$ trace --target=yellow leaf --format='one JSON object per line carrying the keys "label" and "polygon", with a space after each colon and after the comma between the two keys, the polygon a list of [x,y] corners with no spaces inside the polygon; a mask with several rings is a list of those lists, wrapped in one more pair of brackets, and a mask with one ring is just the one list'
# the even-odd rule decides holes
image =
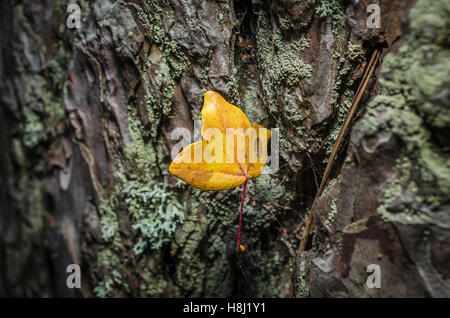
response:
{"label": "yellow leaf", "polygon": [[[202,111],[202,140],[191,144],[184,148],[172,162],[168,168],[171,173],[197,188],[204,190],[220,190],[231,189],[243,183],[249,178],[256,178],[261,172],[267,160],[267,144],[271,135],[270,131],[256,124],[251,125],[245,114],[237,107],[229,103],[218,93],[211,91],[206,91],[204,98],[204,103]],[[262,148],[261,154],[257,149],[258,144]]]}

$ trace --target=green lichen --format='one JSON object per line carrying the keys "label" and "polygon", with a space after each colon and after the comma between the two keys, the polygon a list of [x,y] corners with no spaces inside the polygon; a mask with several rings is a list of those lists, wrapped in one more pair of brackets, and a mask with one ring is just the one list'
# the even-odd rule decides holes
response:
{"label": "green lichen", "polygon": [[283,83],[288,86],[295,87],[299,85],[302,79],[311,76],[312,69],[311,65],[307,64],[298,57],[300,53],[307,45],[306,39],[302,38],[290,42],[283,38],[280,31],[273,33],[270,21],[265,11],[258,11],[258,28],[256,38],[258,49],[258,64],[260,64],[262,69],[267,69],[268,77],[263,84],[263,90],[273,89],[272,85],[277,86]]}
{"label": "green lichen", "polygon": [[100,298],[104,298],[111,297],[113,292],[113,282],[112,278],[108,277],[106,277],[106,279],[101,281],[94,287],[93,291],[96,296]]}
{"label": "green lichen", "polygon": [[[42,103],[42,107],[38,107],[43,111],[37,111],[28,106],[23,109],[24,122],[23,135],[23,139],[24,145],[28,148],[34,148],[43,142],[47,141],[48,137],[52,130],[56,128],[57,125],[63,121],[65,112],[62,100],[60,96],[57,97],[54,93],[50,91],[45,87],[39,88],[40,94],[39,102]],[[39,77],[36,79],[39,81],[44,80]]]}
{"label": "green lichen", "polygon": [[140,239],[133,249],[136,254],[141,254],[148,245],[152,249],[159,249],[166,243],[170,241],[177,225],[182,224],[184,220],[183,208],[174,198],[174,194],[166,189],[161,184],[155,183],[144,184],[134,181],[130,181],[126,186],[122,192],[125,196],[125,201],[134,223],[132,227],[140,233]]}
{"label": "green lichen", "polygon": [[[148,264],[161,263],[160,248],[171,240],[177,226],[182,223],[184,215],[174,193],[163,184],[162,177],[167,174],[167,163],[163,161],[163,144],[158,135],[159,126],[164,116],[169,116],[172,109],[172,99],[176,80],[182,75],[189,64],[188,58],[178,45],[165,34],[162,28],[162,15],[164,11],[155,1],[147,1],[143,9],[135,5],[140,22],[150,31],[153,43],[147,57],[140,52],[135,57],[135,64],[141,76],[145,93],[143,100],[132,100],[128,107],[129,130],[133,143],[123,149],[124,158],[115,158],[115,187],[113,193],[105,193],[100,205],[100,227],[103,240],[100,250],[110,257],[100,263],[95,272],[101,277],[96,290],[98,296],[113,296],[129,292],[127,277],[118,278],[119,268],[116,259],[123,259],[126,254],[125,240],[135,241],[133,249],[135,255],[140,257],[138,263],[132,264],[138,268],[147,268]],[[140,289],[142,295],[153,297],[160,295],[167,284],[167,275],[162,268],[155,268],[150,271],[143,271]],[[119,231],[124,221],[132,226],[133,236],[124,238]],[[142,103],[148,114],[148,119],[142,118],[138,110],[137,103]],[[122,263],[132,262],[133,258],[126,258]],[[146,251],[154,250],[150,255]]]}
{"label": "green lichen", "polygon": [[[325,136],[322,138],[325,142],[325,156],[323,160],[323,164],[327,162],[328,158],[331,153],[338,136],[349,110],[351,106],[352,100],[354,94],[351,89],[346,89],[344,93],[338,97],[338,91],[342,84],[341,83],[342,79],[338,79],[340,80],[335,84],[333,91],[333,103],[335,103],[337,110],[334,115],[334,117],[330,124],[330,127]],[[342,78],[342,75],[338,77]]]}
{"label": "green lichen", "polygon": [[[249,199],[246,203],[245,215],[247,222],[247,226],[254,231],[262,231],[268,228],[272,225],[274,216],[278,210],[276,204],[282,197],[289,201],[293,197],[293,193],[288,189],[282,185],[280,185],[278,180],[267,174],[262,174],[248,185],[248,193],[256,198],[252,203]],[[254,207],[253,205],[257,200],[260,204]]]}
{"label": "green lichen", "polygon": [[308,275],[309,261],[305,258],[300,261],[299,267],[298,265],[297,270],[295,277],[295,284],[296,290],[295,288],[296,294],[294,295],[298,298],[302,298],[309,297],[310,293],[308,279]]}
{"label": "green lichen", "polygon": [[[14,58],[14,68],[17,72],[13,81],[17,101],[11,104],[12,118],[16,121],[23,125],[18,125],[12,135],[12,160],[5,163],[12,174],[4,182],[9,184],[11,219],[7,222],[11,225],[5,229],[4,237],[8,238],[4,245],[5,271],[6,283],[9,287],[8,294],[20,297],[33,295],[43,297],[51,296],[48,271],[40,270],[32,272],[25,282],[21,277],[26,273],[30,273],[30,262],[37,268],[44,268],[48,262],[46,251],[46,233],[49,222],[45,222],[51,215],[47,205],[48,195],[45,185],[49,176],[49,171],[43,160],[49,146],[48,142],[64,119],[64,81],[67,76],[67,61],[70,54],[66,52],[65,44],[61,42],[56,53],[50,48],[39,33],[34,21],[26,12],[27,8],[20,4],[13,4],[14,16],[11,35],[18,39],[17,46],[11,47],[11,53]],[[56,30],[50,35],[60,39],[62,30]],[[61,12],[61,6],[55,4],[53,13]]]}
{"label": "green lichen", "polygon": [[321,137],[322,142],[325,141],[325,155],[323,161],[325,165],[331,153],[335,143],[352,103],[354,93],[351,88],[353,81],[348,79],[352,66],[349,60],[350,60],[349,54],[352,55],[352,50],[350,50],[350,45],[348,54],[343,54],[342,51],[347,48],[338,45],[337,50],[333,55],[333,57],[336,62],[336,71],[335,82],[333,87],[331,103],[335,109],[333,117],[328,123],[329,127],[326,131],[325,135]]}
{"label": "green lichen", "polygon": [[154,44],[148,56],[139,55],[135,57],[135,62],[141,74],[144,83],[145,95],[144,100],[140,101],[146,107],[151,124],[150,136],[155,140],[158,133],[159,124],[164,116],[169,116],[172,109],[172,98],[174,93],[175,81],[182,76],[189,65],[190,61],[186,54],[177,43],[164,33],[163,28],[163,16],[165,11],[157,2],[149,0],[145,2],[145,9],[135,6],[141,23],[149,30]]}
{"label": "green lichen", "polygon": [[316,8],[316,13],[321,17],[325,17],[330,16],[333,22],[333,35],[340,35],[342,30],[342,19],[344,16],[344,9],[343,2],[339,0],[320,0],[319,4]]}
{"label": "green lichen", "polygon": [[347,54],[348,58],[351,62],[355,62],[359,63],[363,61],[365,56],[365,51],[359,43],[353,43],[349,42],[348,45],[348,52]]}
{"label": "green lichen", "polygon": [[[60,45],[55,54],[51,57],[42,71],[36,72],[26,71],[27,66],[20,58],[18,68],[23,71],[20,75],[24,87],[23,98],[24,103],[22,113],[24,118],[23,135],[23,139],[24,145],[28,148],[35,148],[40,144],[48,140],[49,135],[56,130],[56,127],[63,122],[65,115],[64,103],[63,101],[65,94],[65,80],[67,76],[67,66],[70,55],[66,50],[65,45]],[[31,26],[26,23],[24,24],[27,35],[33,38],[37,45],[43,45],[38,37],[36,37]]]}
{"label": "green lichen", "polygon": [[415,224],[426,223],[430,221],[429,216],[416,208],[426,202],[426,200],[418,194],[418,189],[415,181],[411,179],[412,163],[408,157],[402,157],[397,160],[395,168],[398,174],[394,180],[384,189],[383,194],[384,200],[383,204],[376,209],[384,222],[394,222],[406,224]]}
{"label": "green lichen", "polygon": [[336,199],[333,199],[331,203],[330,211],[328,215],[327,219],[324,224],[327,228],[331,228],[332,224],[333,226],[334,219],[338,212],[336,201]]}
{"label": "green lichen", "polygon": [[26,107],[23,111],[24,119],[25,117],[25,122],[23,132],[23,142],[26,147],[31,148],[36,147],[39,143],[47,140],[46,128],[37,114],[32,110]]}
{"label": "green lichen", "polygon": [[101,218],[100,227],[101,231],[103,240],[107,241],[114,237],[116,232],[117,232],[118,226],[117,218],[113,215],[107,213]]}
{"label": "green lichen", "polygon": [[[272,274],[277,272],[282,273],[290,273],[285,267],[281,272],[280,265],[284,267],[283,260],[283,254],[286,252],[282,249],[279,249],[279,244],[272,241],[265,252],[261,248],[250,251],[252,259],[258,260],[256,266],[260,267],[261,271],[258,276],[259,276],[255,283],[259,294],[258,297],[279,297],[283,294],[283,290],[286,286],[280,282],[280,278],[282,278]],[[287,268],[292,268],[292,260],[290,257],[289,259]],[[288,280],[290,282],[290,276]]]}
{"label": "green lichen", "polygon": [[[133,144],[125,148],[124,152],[127,159],[135,163],[137,169],[135,174],[151,175],[155,175],[158,165],[163,157],[163,152],[161,140],[154,141],[152,140],[148,141],[152,133],[146,129],[131,106],[128,109],[129,130],[133,140]],[[159,119],[154,119],[157,123]]]}
{"label": "green lichen", "polygon": [[[180,288],[181,295],[206,295],[216,297],[222,297],[230,294],[233,287],[233,260],[228,252],[235,249],[238,219],[239,219],[239,200],[241,193],[239,188],[230,191],[224,192],[220,199],[210,193],[187,187],[190,194],[187,208],[188,214],[171,248],[171,255],[179,260],[179,265],[176,270],[176,283]],[[287,273],[292,265],[286,259],[286,246],[280,241],[273,239],[270,247],[263,247],[258,238],[274,223],[271,219],[271,213],[264,208],[255,208],[252,202],[246,202],[244,212],[244,219],[242,231],[242,242],[247,248],[247,258],[252,271],[256,273],[253,278],[255,282],[250,288],[257,296],[279,297],[285,292],[283,288],[284,284],[289,281],[289,277],[270,276],[273,271]],[[277,200],[283,195],[281,186],[275,187],[270,180],[270,176],[262,177],[260,193],[265,197],[265,201],[257,195],[256,199],[258,206],[269,204]],[[250,183],[249,188],[250,196],[256,189]],[[201,253],[197,250],[203,246]]]}
{"label": "green lichen", "polygon": [[[214,200],[208,197],[208,193],[195,189],[189,189],[191,193],[191,199],[187,208],[190,212],[186,217],[186,219],[181,229],[179,238],[173,248],[171,253],[177,252],[177,257],[181,260],[180,265],[177,269],[176,280],[181,287],[183,293],[198,295],[213,295],[218,296],[227,294],[227,289],[223,289],[215,284],[208,286],[204,286],[202,282],[207,281],[207,276],[212,275],[216,276],[215,281],[220,281],[228,276],[228,261],[226,258],[226,246],[223,241],[217,234],[223,233],[235,223],[235,218],[232,216],[238,206],[232,202],[237,202],[238,198],[238,194],[236,190],[227,192],[222,200]],[[206,259],[202,259],[196,251],[202,240],[208,241],[209,248],[205,251]],[[207,235],[209,229],[214,228],[215,235]],[[209,264],[207,272],[206,270],[206,264]],[[199,211],[204,211],[200,216]],[[213,280],[213,276],[209,277]],[[205,290],[206,287],[211,288]]]}
{"label": "green lichen", "polygon": [[256,88],[253,86],[245,87],[245,91],[241,93],[241,98],[242,108],[244,112],[248,118],[252,123],[262,123],[267,117],[267,115],[260,105],[260,101],[259,101]]}
{"label": "green lichen", "polygon": [[[387,96],[377,96],[369,105],[366,113],[360,124],[360,128],[368,135],[375,135],[380,132],[388,132],[401,141],[402,146],[400,155],[393,170],[394,176],[383,191],[384,199],[377,211],[385,221],[407,223],[429,223],[432,211],[448,201],[448,193],[450,193],[450,162],[448,156],[436,142],[429,127],[448,128],[450,122],[448,108],[442,107],[440,99],[436,95],[448,86],[448,80],[441,74],[441,68],[445,72],[449,69],[448,56],[450,52],[442,34],[448,35],[448,31],[441,23],[450,9],[449,1],[436,1],[433,6],[429,6],[426,1],[418,1],[410,15],[411,32],[398,52],[385,58],[383,76],[380,82],[387,92]],[[429,27],[439,34],[438,39],[426,36]],[[424,184],[434,189],[431,194]],[[419,181],[422,187],[416,186]],[[429,26],[426,22],[433,22]],[[432,76],[433,71],[437,76]]]}
{"label": "green lichen", "polygon": [[[149,270],[148,268],[144,268],[140,275],[140,282],[139,287],[142,293],[148,297],[160,297],[163,293],[164,289],[168,285],[167,281],[167,277],[165,277],[160,273],[158,273],[154,270]],[[155,261],[162,262],[159,259]]]}
{"label": "green lichen", "polygon": [[[96,271],[102,278],[95,291],[98,297],[120,295],[129,293],[129,283],[125,277],[118,277],[119,258],[122,264],[132,261],[124,257],[125,250],[124,239],[119,231],[121,219],[128,219],[131,224],[131,228],[136,231],[137,236],[126,238],[137,242],[133,246],[134,255],[140,255],[141,259],[137,266],[146,267],[149,260],[145,248],[156,250],[151,257],[157,258],[163,245],[171,240],[177,225],[181,224],[184,218],[181,206],[176,199],[176,195],[160,183],[154,181],[161,177],[161,172],[155,168],[165,166],[162,162],[162,151],[159,147],[160,142],[144,142],[146,131],[130,108],[130,131],[134,141],[132,145],[124,149],[125,157],[128,161],[127,165],[120,161],[117,162],[116,179],[116,185],[114,190],[100,206],[101,230],[104,241],[98,260],[98,266]],[[159,286],[165,285],[162,269],[153,271],[143,276],[140,289],[144,296],[159,296],[163,290]]]}
{"label": "green lichen", "polygon": [[98,254],[97,262],[97,266],[100,267],[110,270],[112,270],[119,262],[119,257],[115,254],[113,250],[109,249],[102,249]]}
{"label": "green lichen", "polygon": [[[300,58],[300,54],[308,45],[308,43],[302,34],[291,39],[285,38],[279,29],[273,30],[271,21],[265,10],[262,9],[256,12],[258,19],[258,26],[256,35],[257,51],[257,59],[259,68],[265,71],[261,79],[262,88],[266,104],[270,113],[273,114],[277,122],[277,127],[280,127],[280,154],[285,160],[289,161],[289,150],[292,149],[291,144],[284,128],[284,124],[278,114],[280,109],[280,102],[285,110],[285,115],[294,122],[302,120],[298,110],[298,105],[289,101],[295,99],[297,94],[296,90],[303,80],[311,76],[312,66],[305,62]],[[284,87],[284,95],[283,100],[280,100],[280,86]],[[296,125],[299,134],[303,134],[301,127],[302,125]]]}
{"label": "green lichen", "polygon": [[[122,149],[125,158],[114,158],[115,174],[115,190],[107,196],[107,203],[101,218],[117,216],[115,222],[105,222],[115,233],[99,247],[103,251],[107,251],[95,272],[99,278],[97,295],[111,297],[126,292],[127,277],[120,270],[121,266],[134,266],[139,284],[139,295],[153,297],[166,295],[169,289],[171,296],[197,296],[224,297],[232,294],[235,282],[243,274],[235,272],[236,260],[230,252],[235,250],[241,188],[220,192],[205,192],[191,187],[180,181],[169,187],[167,172],[168,159],[164,154],[160,128],[163,118],[171,115],[173,90],[177,81],[189,64],[189,60],[181,49],[164,34],[162,21],[167,12],[153,1],[145,1],[144,10],[135,9],[143,27],[150,30],[152,43],[147,57],[141,53],[134,58],[146,93],[143,100],[131,100],[128,109],[129,130],[134,144]],[[284,187],[269,175],[263,175],[255,180],[256,188],[249,184],[249,194],[255,199],[247,199],[242,232],[242,239],[249,252],[243,255],[244,270],[254,273],[250,289],[255,296],[277,297],[289,294],[292,252],[298,242],[288,236],[279,241],[276,233],[282,233],[280,226],[272,219],[272,215],[281,211],[286,214],[293,212],[277,206],[277,202],[290,196]],[[296,55],[309,45],[303,37],[296,38],[286,47],[281,47],[281,40],[268,58],[276,57],[280,71],[274,67],[270,76],[279,83],[298,82],[310,75],[311,67],[298,59]],[[232,100],[239,101],[238,89],[239,85],[238,76],[239,68],[234,65],[233,54],[231,54],[232,73],[227,86]],[[256,91],[249,88],[248,93],[240,95],[243,109],[254,109],[258,99]],[[264,111],[249,111],[252,121],[259,122],[266,119]],[[142,118],[141,108],[147,109],[148,118]],[[272,38],[266,38],[267,44],[273,47]],[[128,222],[131,234],[125,234]],[[264,242],[259,238],[270,236]],[[122,273],[119,279],[114,272]],[[201,88],[206,90],[206,80]],[[129,241],[134,243],[130,246],[125,246]]]}

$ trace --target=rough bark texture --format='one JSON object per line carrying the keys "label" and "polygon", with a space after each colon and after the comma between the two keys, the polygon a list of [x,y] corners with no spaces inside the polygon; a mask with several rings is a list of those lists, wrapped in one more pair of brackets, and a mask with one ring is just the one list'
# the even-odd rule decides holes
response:
{"label": "rough bark texture", "polygon": [[[382,93],[370,102],[364,114],[354,127],[342,167],[335,179],[331,180],[313,210],[318,230],[312,250],[297,257],[296,288],[297,296],[336,297],[450,297],[449,247],[450,223],[450,169],[448,151],[448,135],[450,122],[449,55],[450,32],[446,26],[450,10],[450,5],[447,1],[429,3],[419,0],[410,13],[409,31],[398,51],[386,57],[380,81]],[[367,288],[367,264],[379,264],[381,272],[381,288]]]}
{"label": "rough bark texture", "polygon": [[[238,295],[267,297],[312,296],[449,296],[449,213],[450,173],[448,152],[449,112],[449,6],[446,0],[429,2],[418,0],[411,12],[412,1],[276,0],[269,1],[145,0],[113,0],[79,1],[82,14],[81,29],[66,28],[68,2],[47,0],[1,1],[1,35],[0,179],[0,296],[72,296],[209,297]],[[201,192],[172,177],[167,171],[172,146],[177,142],[169,138],[173,128],[186,127],[193,131],[193,119],[199,119],[205,90],[213,89],[244,110],[250,120],[280,130],[280,170],[274,175],[262,175],[249,185],[245,208],[242,238],[248,252],[238,255],[235,250],[240,191]],[[363,105],[376,95],[353,127],[348,146],[339,153],[332,178],[315,208],[316,231],[308,251],[296,256],[302,228],[328,157],[361,78],[363,68],[374,48],[382,46],[391,51],[385,60],[383,81],[373,80],[363,99]],[[81,291],[66,288],[66,266],[74,262],[83,269]],[[368,289],[365,284],[367,264],[381,264],[383,289]],[[366,29],[366,5],[380,3],[383,29]]]}

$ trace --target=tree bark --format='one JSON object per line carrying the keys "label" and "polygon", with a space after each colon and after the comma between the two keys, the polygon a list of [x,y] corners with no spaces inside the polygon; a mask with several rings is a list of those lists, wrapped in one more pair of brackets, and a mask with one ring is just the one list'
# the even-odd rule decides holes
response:
{"label": "tree bark", "polygon": [[[137,297],[222,297],[233,296],[286,297],[449,296],[449,214],[450,172],[448,152],[449,107],[448,74],[449,34],[444,25],[450,11],[447,1],[400,1],[244,0],[240,1],[170,0],[77,1],[81,9],[81,28],[71,28],[66,24],[68,3],[46,0],[1,2],[1,35],[0,180],[0,296]],[[280,168],[276,174],[262,175],[249,183],[244,212],[242,239],[247,252],[238,254],[236,246],[241,188],[216,192],[199,191],[169,174],[172,147],[179,141],[170,139],[173,128],[186,127],[194,134],[193,120],[199,120],[205,91],[215,90],[246,113],[251,121],[280,131]],[[350,135],[338,153],[329,182],[313,208],[315,231],[305,253],[296,254],[304,225],[333,145],[359,84],[365,66],[375,48],[384,51],[383,74],[380,82],[373,76],[361,102],[361,108]],[[82,289],[66,288],[67,265],[81,265]],[[381,266],[382,288],[373,290],[366,285],[368,264]],[[373,2],[381,6],[381,28],[367,28],[367,6]]]}

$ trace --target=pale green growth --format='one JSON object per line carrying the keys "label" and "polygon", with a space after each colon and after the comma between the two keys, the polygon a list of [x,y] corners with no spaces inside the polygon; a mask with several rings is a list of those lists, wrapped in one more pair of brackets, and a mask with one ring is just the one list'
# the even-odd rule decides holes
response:
{"label": "pale green growth", "polygon": [[[450,69],[449,57],[450,51],[447,47],[449,30],[444,26],[450,7],[448,0],[434,1],[431,7],[427,1],[418,1],[410,14],[411,31],[397,53],[388,55],[383,62],[383,75],[380,81],[389,96],[378,96],[369,104],[365,115],[358,125],[365,135],[374,135],[380,132],[389,132],[403,146],[394,168],[394,179],[389,181],[383,192],[384,202],[378,207],[377,211],[385,221],[413,224],[430,222],[434,210],[447,201],[450,190],[450,162],[447,156],[436,142],[433,129],[448,127],[450,122],[449,108],[443,107],[440,95],[448,86],[448,78],[444,76]],[[432,194],[423,192],[427,183],[434,189]],[[423,181],[420,189],[415,183],[419,180]]]}
{"label": "pale green growth", "polygon": [[96,287],[94,287],[93,291],[96,296],[100,298],[104,298],[111,297],[113,292],[113,282],[111,278],[110,277],[106,277],[105,280],[100,281]]}
{"label": "pale green growth", "polygon": [[24,108],[23,112],[25,119],[25,123],[23,131],[23,141],[24,145],[28,148],[33,148],[37,146],[41,142],[47,140],[46,130],[44,125],[39,117],[32,110],[28,108]]}
{"label": "pale green growth", "polygon": [[334,198],[331,203],[331,207],[327,219],[324,224],[326,227],[330,228],[333,224],[335,216],[339,213],[338,212],[336,201],[336,198]]}
{"label": "pale green growth", "polygon": [[342,31],[342,19],[344,15],[344,9],[342,1],[338,0],[320,0],[318,6],[316,6],[316,13],[321,17],[325,17],[330,16],[332,20],[333,24],[333,31],[332,31],[335,36],[339,35]]}
{"label": "pale green growth", "polygon": [[153,249],[159,249],[166,243],[170,241],[175,230],[178,225],[183,223],[184,219],[183,207],[174,199],[175,194],[170,192],[161,185],[156,183],[141,184],[135,181],[130,181],[122,192],[125,196],[125,202],[132,217],[133,221],[132,227],[140,233],[140,238],[133,248],[135,254],[141,254],[147,246]]}
{"label": "pale green growth", "polygon": [[301,298],[308,297],[310,294],[308,279],[308,272],[309,262],[307,259],[303,259],[300,263],[297,269],[297,272],[295,278],[296,293],[295,297]]}

